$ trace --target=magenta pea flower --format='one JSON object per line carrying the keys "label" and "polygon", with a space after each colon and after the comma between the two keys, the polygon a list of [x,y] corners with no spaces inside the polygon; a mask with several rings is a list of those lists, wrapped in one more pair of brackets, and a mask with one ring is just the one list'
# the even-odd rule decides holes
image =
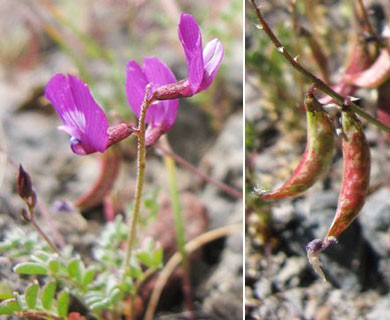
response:
{"label": "magenta pea flower", "polygon": [[[160,86],[176,82],[176,78],[170,69],[160,59],[153,57],[146,57],[142,67],[134,60],[129,61],[126,71],[126,91],[128,102],[136,116],[140,117],[141,108],[145,94],[145,89],[148,84],[152,84],[150,94],[153,94],[154,90]],[[147,145],[150,145],[157,141],[160,136],[168,131],[173,125],[176,119],[178,104],[178,98],[173,100],[155,101],[148,108],[146,115],[145,122],[149,125],[146,134]]]}
{"label": "magenta pea flower", "polygon": [[178,35],[183,47],[186,57],[188,69],[188,88],[185,89],[183,93],[185,96],[189,96],[205,90],[211,85],[220,66],[224,53],[223,47],[221,43],[218,39],[214,39],[207,43],[204,50],[202,46],[202,36],[198,25],[195,19],[190,14],[182,14],[179,25]]}
{"label": "magenta pea flower", "polygon": [[195,19],[189,14],[182,14],[178,29],[178,36],[183,46],[186,57],[188,69],[188,78],[177,82],[171,70],[162,61],[157,58],[151,57],[145,58],[143,68],[135,61],[129,61],[126,72],[126,90],[128,101],[134,113],[139,117],[143,100],[145,95],[145,89],[148,83],[152,85],[149,102],[153,104],[148,108],[146,116],[146,123],[150,125],[147,130],[146,137],[148,145],[153,144],[161,135],[169,130],[173,125],[175,121],[178,107],[178,102],[177,98],[184,97],[188,97],[205,90],[210,87],[220,66],[224,53],[221,43],[217,38],[207,43],[204,50],[202,46],[202,36],[198,25]]}
{"label": "magenta pea flower", "polygon": [[181,16],[178,28],[178,37],[182,44],[186,58],[188,70],[188,79],[183,80],[171,85],[163,86],[157,89],[154,94],[154,99],[160,100],[169,99],[175,97],[189,97],[204,90],[208,89],[211,85],[219,68],[224,55],[224,50],[222,44],[218,39],[214,39],[207,43],[204,50],[202,44],[202,37],[199,26],[193,16],[183,13]]}
{"label": "magenta pea flower", "polygon": [[69,75],[57,74],[51,78],[46,87],[45,92],[46,98],[51,102],[63,123],[63,125],[58,127],[60,130],[64,131],[71,136],[70,141],[70,145],[74,153],[80,155],[84,155],[96,152],[104,152],[107,147],[109,137],[107,132],[109,124],[106,115],[102,109],[94,99],[88,86],[75,76]]}
{"label": "magenta pea flower", "polygon": [[109,122],[104,112],[100,106],[94,99],[87,84],[84,83],[76,77],[71,75],[57,74],[51,78],[46,87],[45,92],[46,98],[51,102],[64,125],[57,127],[71,136],[70,141],[70,145],[73,152],[79,155],[84,155],[96,152],[103,152],[112,145],[128,137],[134,130],[131,124],[121,123],[109,128]]}

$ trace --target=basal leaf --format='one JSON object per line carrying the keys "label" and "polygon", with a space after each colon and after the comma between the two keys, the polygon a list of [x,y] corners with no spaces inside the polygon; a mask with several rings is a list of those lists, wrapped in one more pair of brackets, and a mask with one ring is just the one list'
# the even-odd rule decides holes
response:
{"label": "basal leaf", "polygon": [[56,274],[58,273],[60,266],[60,261],[59,263],[58,259],[54,258],[53,260],[53,258],[49,260],[48,265],[49,270],[53,273]]}
{"label": "basal leaf", "polygon": [[5,299],[10,299],[13,297],[13,293],[12,289],[9,284],[10,283],[7,283],[5,279],[4,279],[0,281],[0,301],[7,300]]}
{"label": "basal leaf", "polygon": [[25,292],[25,300],[28,308],[33,309],[36,307],[37,300],[39,288],[39,286],[37,283],[33,283],[29,285]]}
{"label": "basal leaf", "polygon": [[7,299],[9,300],[5,300],[0,303],[0,315],[12,315],[13,313],[21,310],[21,307],[19,303],[16,299]]}
{"label": "basal leaf", "polygon": [[160,247],[154,252],[153,257],[153,261],[154,267],[158,268],[159,267],[162,265],[163,261],[163,251],[162,247]]}
{"label": "basal leaf", "polygon": [[149,252],[142,251],[144,252],[141,252],[137,253],[137,257],[141,263],[148,267],[151,267],[149,266],[153,265],[153,260]]}
{"label": "basal leaf", "polygon": [[49,282],[43,287],[41,295],[41,299],[42,307],[46,310],[50,311],[53,303],[54,297],[56,290],[56,283],[54,282]]}
{"label": "basal leaf", "polygon": [[67,270],[70,277],[78,281],[81,281],[84,271],[85,268],[83,262],[79,259],[81,258],[73,258],[69,263],[67,267]]}
{"label": "basal leaf", "polygon": [[70,299],[69,292],[67,291],[62,291],[58,296],[57,303],[57,307],[58,315],[65,318],[67,316],[68,312],[69,301]]}
{"label": "basal leaf", "polygon": [[0,305],[0,315],[11,315],[15,312],[12,309],[5,305],[1,304]]}
{"label": "basal leaf", "polygon": [[46,266],[40,263],[32,262],[26,262],[18,264],[14,267],[13,271],[19,274],[36,275],[44,275],[48,274],[48,270]]}
{"label": "basal leaf", "polygon": [[107,308],[110,304],[110,303],[109,299],[106,298],[102,300],[91,305],[90,304],[90,309],[94,311],[99,310],[101,310]]}
{"label": "basal leaf", "polygon": [[83,275],[82,281],[82,285],[85,287],[87,287],[94,279],[96,273],[96,269],[93,267],[88,267],[85,271]]}

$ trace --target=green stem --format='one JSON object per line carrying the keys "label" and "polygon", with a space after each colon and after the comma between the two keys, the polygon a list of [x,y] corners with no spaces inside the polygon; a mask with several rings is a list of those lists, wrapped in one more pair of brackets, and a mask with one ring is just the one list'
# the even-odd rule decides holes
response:
{"label": "green stem", "polygon": [[[310,72],[301,66],[297,61],[298,60],[293,58],[286,49],[280,42],[270,28],[262,15],[260,7],[256,5],[255,0],[251,0],[252,3],[256,11],[257,16],[261,24],[260,29],[264,30],[279,52],[280,52],[290,65],[302,74],[308,79],[315,84],[317,88],[334,99],[338,104],[343,105],[345,104],[345,98],[336,92],[320,79],[315,76]],[[390,128],[363,110],[356,104],[353,102],[348,102],[348,107],[354,112],[374,125],[383,130],[390,133]]]}
{"label": "green stem", "polygon": [[[177,241],[178,249],[182,256],[184,266],[187,271],[189,270],[189,266],[188,259],[185,249],[185,228],[182,213],[177,183],[176,168],[175,161],[167,153],[163,157],[168,176],[168,183],[171,201],[172,207],[174,214],[174,220],[176,232]],[[166,136],[160,138],[161,143],[166,147],[164,148],[170,150]]]}
{"label": "green stem", "polygon": [[141,113],[139,119],[138,128],[136,132],[138,140],[137,159],[137,177],[135,193],[134,200],[133,210],[129,227],[128,237],[126,245],[125,257],[123,263],[122,286],[124,284],[129,267],[132,256],[133,249],[134,245],[134,241],[136,234],[136,228],[140,209],[142,192],[144,181],[146,161],[146,155],[145,132],[146,125],[145,122],[146,112],[150,104],[148,94],[151,86],[149,84],[146,88],[145,97],[143,103],[141,107]]}
{"label": "green stem", "polygon": [[[168,177],[168,183],[170,195],[172,209],[173,209],[177,243],[178,250],[182,258],[182,263],[184,271],[183,278],[183,290],[185,299],[184,299],[187,309],[192,310],[192,296],[190,280],[190,266],[187,252],[185,248],[185,226],[180,200],[179,192],[177,182],[176,165],[174,159],[165,153],[163,157]],[[162,136],[160,139],[162,145],[164,145],[167,150],[171,150],[166,136]]]}

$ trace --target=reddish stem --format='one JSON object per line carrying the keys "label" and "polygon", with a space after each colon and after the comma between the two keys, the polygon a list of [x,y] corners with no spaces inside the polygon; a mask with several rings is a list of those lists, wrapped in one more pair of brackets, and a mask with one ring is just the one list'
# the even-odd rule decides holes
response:
{"label": "reddish stem", "polygon": [[159,144],[157,148],[160,152],[173,158],[175,162],[179,164],[189,170],[193,172],[198,176],[204,180],[212,184],[221,190],[235,198],[239,199],[243,196],[241,192],[221,182],[204,173],[194,166],[178,155],[173,152],[168,150]]}

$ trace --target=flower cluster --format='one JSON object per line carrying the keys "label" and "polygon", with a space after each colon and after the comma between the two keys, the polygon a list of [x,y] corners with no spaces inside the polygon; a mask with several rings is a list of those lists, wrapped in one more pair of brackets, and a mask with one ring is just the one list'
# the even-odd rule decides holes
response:
{"label": "flower cluster", "polygon": [[[151,145],[156,142],[161,135],[169,131],[175,122],[180,97],[189,97],[210,87],[220,66],[224,52],[221,42],[217,39],[208,42],[203,50],[202,37],[197,21],[190,14],[182,14],[178,28],[178,35],[185,53],[188,69],[188,79],[177,81],[174,74],[166,64],[156,57],[148,57],[144,58],[142,67],[134,60],[129,61],[126,70],[126,93],[129,104],[135,115],[139,118],[147,84],[151,85],[149,103],[145,121],[148,125],[146,136],[147,145]],[[70,135],[70,144],[74,153],[82,155],[98,152],[104,152],[108,147],[130,135],[133,131],[130,125],[123,124],[111,127],[103,110],[93,97],[88,86],[79,79],[71,75],[56,74],[48,83],[45,92],[45,96],[53,105],[63,123],[59,128]]]}

